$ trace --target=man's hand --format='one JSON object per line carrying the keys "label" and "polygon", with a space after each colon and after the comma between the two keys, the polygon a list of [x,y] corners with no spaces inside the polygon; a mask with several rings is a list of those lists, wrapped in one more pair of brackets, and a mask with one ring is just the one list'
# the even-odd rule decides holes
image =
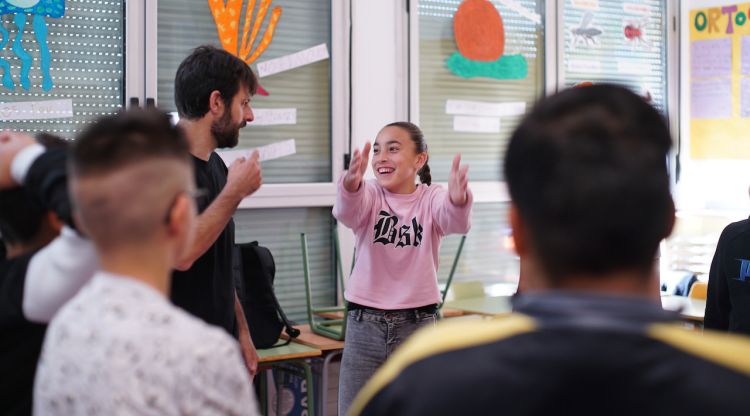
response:
{"label": "man's hand", "polygon": [[235,160],[228,169],[228,173],[227,182],[225,188],[240,200],[252,194],[258,190],[262,184],[262,177],[258,151],[257,150],[248,158],[241,157]]}
{"label": "man's hand", "polygon": [[468,199],[467,189],[468,187],[468,177],[467,173],[469,168],[468,164],[460,167],[461,155],[457,153],[453,160],[449,178],[448,189],[451,203],[456,206],[461,206],[465,205]]}
{"label": "man's hand", "polygon": [[246,366],[250,374],[251,378],[257,374],[258,370],[259,357],[252,341],[248,336],[242,336],[242,333],[240,336],[240,346],[241,350],[244,360]]}
{"label": "man's hand", "polygon": [[349,167],[344,178],[343,183],[344,188],[349,192],[356,192],[359,188],[366,170],[368,166],[370,149],[371,145],[368,141],[364,146],[362,153],[356,148],[350,162]]}
{"label": "man's hand", "polygon": [[20,185],[15,182],[11,176],[11,164],[15,156],[22,150],[29,146],[37,143],[33,137],[27,134],[7,131],[0,131],[0,190],[11,188]]}

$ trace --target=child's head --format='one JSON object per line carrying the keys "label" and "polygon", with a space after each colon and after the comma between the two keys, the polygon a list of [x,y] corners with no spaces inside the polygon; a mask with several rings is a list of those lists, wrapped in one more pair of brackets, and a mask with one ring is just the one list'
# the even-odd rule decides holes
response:
{"label": "child's head", "polygon": [[422,132],[415,124],[408,122],[395,122],[385,126],[377,135],[373,148],[372,167],[379,184],[390,192],[399,193],[412,193],[415,188],[415,178],[419,174],[420,182],[427,185],[431,183],[430,169],[427,163],[428,159],[427,146]]}
{"label": "child's head", "polygon": [[505,158],[505,176],[512,200],[511,215],[517,249],[538,262],[552,284],[561,284],[569,276],[595,276],[634,271],[648,279],[659,242],[670,234],[674,219],[674,210],[666,162],[672,143],[667,124],[659,112],[637,95],[621,87],[598,85],[585,88],[570,89],[542,100],[524,119],[511,138]]}
{"label": "child's head", "polygon": [[178,259],[190,243],[195,215],[194,202],[191,195],[194,189],[192,165],[188,145],[181,128],[171,126],[169,115],[156,110],[131,110],[103,117],[88,126],[78,137],[70,156],[70,188],[78,223],[92,240],[99,252],[121,252],[136,247],[151,246],[166,250],[173,260]]}

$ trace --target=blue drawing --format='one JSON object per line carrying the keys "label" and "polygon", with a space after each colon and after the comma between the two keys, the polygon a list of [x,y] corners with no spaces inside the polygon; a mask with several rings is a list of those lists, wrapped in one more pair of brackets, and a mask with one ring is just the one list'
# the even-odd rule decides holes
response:
{"label": "blue drawing", "polygon": [[[32,15],[32,25],[37,42],[40,48],[40,66],[43,78],[42,87],[45,92],[51,90],[54,85],[50,73],[50,66],[51,56],[47,42],[48,28],[44,17],[57,18],[63,17],[65,10],[65,0],[0,0],[0,16],[10,14],[14,15],[13,21],[17,29],[17,33],[13,41],[11,50],[21,61],[20,83],[22,88],[28,92],[30,85],[29,73],[32,65],[32,57],[23,47],[21,42],[28,15]],[[2,72],[2,85],[7,88],[13,90],[15,85],[12,79],[10,71],[10,65],[8,61],[0,57],[0,68]],[[7,29],[0,25],[0,52],[8,44],[10,35]]]}

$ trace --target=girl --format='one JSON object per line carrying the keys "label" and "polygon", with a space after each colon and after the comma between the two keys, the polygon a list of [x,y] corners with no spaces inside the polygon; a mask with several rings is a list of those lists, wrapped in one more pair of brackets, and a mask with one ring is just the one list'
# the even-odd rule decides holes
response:
{"label": "girl", "polygon": [[[369,160],[370,143],[365,144],[362,152],[355,151],[348,170],[339,183],[336,203],[333,208],[333,216],[355,232],[357,259],[344,295],[348,303],[347,328],[339,381],[339,415],[345,415],[357,393],[398,346],[418,328],[435,322],[440,295],[437,283],[438,252],[441,239],[449,233],[468,233],[472,196],[468,188],[467,166],[460,167],[460,154],[454,157],[447,190],[431,183],[427,146],[420,129],[412,123],[397,122],[385,126],[378,134],[373,147],[372,167],[376,181],[362,181]],[[414,183],[418,174],[421,184]]]}

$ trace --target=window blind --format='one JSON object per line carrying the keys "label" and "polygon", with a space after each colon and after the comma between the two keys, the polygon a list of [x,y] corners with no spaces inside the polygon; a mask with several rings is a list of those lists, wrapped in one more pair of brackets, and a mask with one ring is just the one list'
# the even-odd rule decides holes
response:
{"label": "window blind", "polygon": [[[446,103],[449,99],[491,103],[522,102],[529,108],[536,99],[543,94],[544,80],[544,46],[543,27],[512,10],[499,1],[492,1],[503,18],[505,37],[505,55],[522,55],[527,64],[528,74],[522,79],[463,78],[452,73],[445,62],[457,49],[453,31],[453,17],[462,0],[420,0],[418,9],[419,17],[419,122],[428,144],[433,181],[447,181],[453,156],[460,152],[465,163],[471,164],[469,176],[472,181],[503,181],[501,158],[510,135],[520,119],[521,115],[504,116],[500,118],[499,131],[483,133],[458,131],[454,130],[454,116],[446,113]],[[543,16],[544,1],[515,0],[524,9]]]}
{"label": "window blind", "polygon": [[307,321],[305,292],[300,233],[306,232],[308,246],[308,254],[311,276],[311,287],[314,303],[318,306],[333,306],[336,301],[336,285],[335,268],[333,262],[334,252],[332,244],[332,234],[333,220],[331,214],[331,207],[325,208],[297,208],[240,210],[235,214],[236,230],[236,242],[244,242],[257,241],[271,250],[276,264],[275,292],[283,309],[290,319],[303,323]]}
{"label": "window blind", "polygon": [[[19,30],[14,21],[15,15],[6,10],[0,19],[0,23],[8,32],[9,42],[0,52],[0,58],[9,65],[10,73],[5,73],[0,67],[0,75],[12,81],[13,87],[0,82],[0,120],[4,128],[27,132],[47,131],[71,139],[87,123],[101,115],[113,113],[123,106],[124,70],[124,1],[84,0],[66,0],[64,4],[64,13],[61,17],[43,16],[47,29],[47,46],[49,50],[49,73],[52,83],[51,88],[44,88],[42,64],[42,45],[33,26],[34,15],[28,12],[20,43],[30,58],[27,91],[22,76],[22,54],[18,54],[11,48]],[[52,118],[48,117],[49,112],[65,115],[59,104],[50,107],[49,101],[71,100],[72,117]],[[18,117],[19,108],[27,112],[25,119]],[[15,104],[16,110],[10,111],[8,104]],[[29,114],[39,119],[28,119]]]}
{"label": "window blind", "polygon": [[666,110],[667,91],[666,38],[666,0],[635,0],[626,2],[614,0],[600,0],[593,2],[565,0],[563,11],[563,26],[560,31],[564,37],[563,62],[564,86],[569,87],[585,81],[596,83],[605,82],[623,85],[642,95],[650,94],[653,104],[662,111]]}
{"label": "window blind", "polygon": [[[507,203],[478,203],[473,206],[472,219],[472,228],[468,234],[456,272],[454,276],[454,281],[477,280],[486,284],[507,282],[512,283],[517,282],[519,274],[519,261],[508,242],[510,237],[510,228],[507,221]],[[453,235],[446,237],[441,244],[439,261],[438,280],[442,283],[446,282],[460,241],[460,237]]]}

